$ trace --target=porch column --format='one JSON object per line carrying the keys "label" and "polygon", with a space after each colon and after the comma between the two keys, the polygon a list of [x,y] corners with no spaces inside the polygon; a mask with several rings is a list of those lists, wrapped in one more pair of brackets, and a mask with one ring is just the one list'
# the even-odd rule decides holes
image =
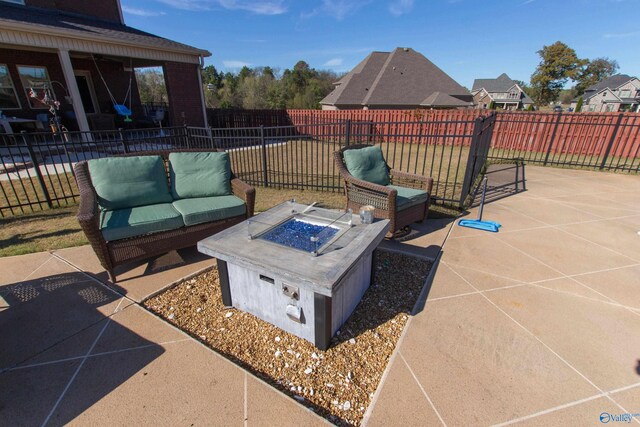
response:
{"label": "porch column", "polygon": [[72,100],[72,103],[78,125],[80,131],[87,132],[90,130],[77,83],[68,50],[58,49],[58,55],[63,71],[67,87]]}

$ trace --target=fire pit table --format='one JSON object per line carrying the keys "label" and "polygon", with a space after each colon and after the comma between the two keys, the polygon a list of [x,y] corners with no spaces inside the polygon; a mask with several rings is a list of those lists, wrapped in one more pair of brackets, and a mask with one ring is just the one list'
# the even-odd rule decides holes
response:
{"label": "fire pit table", "polygon": [[224,305],[248,312],[284,330],[313,343],[320,349],[326,350],[332,337],[352,313],[370,284],[373,252],[384,237],[390,225],[388,220],[378,220],[371,224],[362,224],[358,215],[303,205],[290,201],[276,206],[254,217],[199,242],[198,250],[217,259],[221,290]]}

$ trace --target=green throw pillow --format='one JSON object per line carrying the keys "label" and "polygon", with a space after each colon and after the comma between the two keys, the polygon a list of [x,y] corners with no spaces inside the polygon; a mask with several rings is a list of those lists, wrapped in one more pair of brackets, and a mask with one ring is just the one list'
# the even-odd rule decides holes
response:
{"label": "green throw pillow", "polygon": [[197,152],[193,153],[173,153],[169,155],[171,190],[174,199],[231,195],[230,181],[231,175],[229,155],[225,152]]}
{"label": "green throw pillow", "polygon": [[380,146],[373,146],[364,148],[344,150],[343,156],[347,169],[355,178],[380,185],[388,185],[390,181],[387,167]]}
{"label": "green throw pillow", "polygon": [[115,157],[89,160],[88,165],[92,183],[96,191],[100,207],[104,210],[111,210],[163,203],[169,203],[173,201],[168,187],[166,172],[161,156],[133,156],[131,157]]}

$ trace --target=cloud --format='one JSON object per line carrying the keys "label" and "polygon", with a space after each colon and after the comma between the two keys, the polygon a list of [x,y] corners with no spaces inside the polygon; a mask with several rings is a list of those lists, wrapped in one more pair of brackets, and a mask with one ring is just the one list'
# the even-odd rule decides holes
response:
{"label": "cloud", "polygon": [[603,35],[604,38],[628,38],[633,37],[640,36],[640,31],[632,31],[634,32],[618,33],[608,33]]}
{"label": "cloud", "polygon": [[167,5],[177,9],[185,10],[190,11],[207,11],[212,9],[214,2],[209,0],[157,0],[160,2]]}
{"label": "cloud", "polygon": [[132,15],[147,17],[151,17],[164,15],[167,13],[160,11],[154,11],[136,8],[134,8],[123,5],[121,10],[125,13]]}
{"label": "cloud", "polygon": [[218,0],[218,3],[224,8],[232,10],[245,10],[256,14],[267,15],[277,15],[285,13],[287,9],[282,0],[263,1],[257,0],[254,1],[250,0]]}
{"label": "cloud", "polygon": [[529,4],[535,1],[536,0],[525,0],[525,1],[520,4],[523,5]]}
{"label": "cloud", "polygon": [[332,58],[323,64],[323,66],[330,67],[334,67],[339,66],[343,64],[343,59],[341,58]]}
{"label": "cloud", "polygon": [[251,64],[247,62],[236,60],[223,60],[222,62],[225,68],[241,68],[245,66],[249,67],[253,64]]}
{"label": "cloud", "polygon": [[157,1],[178,9],[192,11],[207,11],[212,10],[217,6],[230,10],[243,10],[262,15],[276,15],[285,13],[288,10],[284,4],[284,0],[271,0],[267,1],[255,0],[157,0]]}
{"label": "cloud", "polygon": [[310,12],[302,13],[300,18],[306,19],[318,15],[328,15],[333,17],[339,21],[343,20],[346,16],[350,15],[370,2],[370,0],[322,0],[322,5]]}
{"label": "cloud", "polygon": [[399,16],[409,12],[413,8],[414,0],[397,0],[389,4],[389,12],[395,16]]}

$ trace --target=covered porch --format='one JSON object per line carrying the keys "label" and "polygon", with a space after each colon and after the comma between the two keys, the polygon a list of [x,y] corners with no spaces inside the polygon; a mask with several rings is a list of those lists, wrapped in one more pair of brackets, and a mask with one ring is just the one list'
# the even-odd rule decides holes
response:
{"label": "covered porch", "polygon": [[[59,103],[58,115],[62,124],[70,130],[84,131],[123,127],[143,127],[161,124],[207,126],[200,73],[203,57],[210,56],[209,52],[136,30],[118,23],[103,21],[77,15],[68,15],[46,10],[29,10],[16,8],[0,18],[0,109],[9,121],[14,118],[32,120],[35,128],[47,127],[52,116],[47,105],[41,102],[46,94]],[[153,66],[162,70],[168,101],[161,99],[155,100],[159,105],[146,109],[141,100],[134,70]],[[131,111],[131,115],[120,115],[113,105],[123,105]],[[31,88],[37,97],[30,96]]]}

